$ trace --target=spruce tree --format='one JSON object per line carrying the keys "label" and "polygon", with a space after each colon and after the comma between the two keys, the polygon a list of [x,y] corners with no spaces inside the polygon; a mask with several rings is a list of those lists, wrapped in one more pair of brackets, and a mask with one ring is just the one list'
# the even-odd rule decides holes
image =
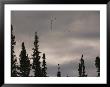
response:
{"label": "spruce tree", "polygon": [[87,77],[87,75],[85,73],[85,66],[83,56],[83,54],[80,60],[78,71],[79,71],[79,77]]}
{"label": "spruce tree", "polygon": [[97,69],[98,75],[99,78],[100,74],[100,58],[101,57],[97,56],[95,61],[95,65]]}
{"label": "spruce tree", "polygon": [[28,54],[26,52],[25,46],[23,41],[22,45],[22,49],[19,56],[20,58],[20,76],[23,77],[29,77],[30,69],[30,61],[28,57]]}
{"label": "spruce tree", "polygon": [[17,61],[14,49],[15,44],[16,46],[15,35],[13,35],[13,26],[11,24],[11,75],[12,77],[16,77],[17,75],[17,71],[16,67],[17,67],[16,63]]}
{"label": "spruce tree", "polygon": [[58,68],[57,77],[61,77],[60,67],[58,63]]}
{"label": "spruce tree", "polygon": [[43,53],[43,58],[42,56],[43,61],[42,68],[42,75],[43,77],[47,77],[47,74],[46,69],[47,71],[46,63],[45,58],[46,60],[45,53]]}
{"label": "spruce tree", "polygon": [[40,60],[40,56],[38,55],[42,52],[39,51],[39,48],[38,41],[39,43],[38,39],[37,32],[35,32],[35,36],[34,47],[32,50],[33,50],[33,55],[32,53],[33,58],[33,62],[34,76],[37,77],[42,77],[42,70],[40,64],[41,64]]}

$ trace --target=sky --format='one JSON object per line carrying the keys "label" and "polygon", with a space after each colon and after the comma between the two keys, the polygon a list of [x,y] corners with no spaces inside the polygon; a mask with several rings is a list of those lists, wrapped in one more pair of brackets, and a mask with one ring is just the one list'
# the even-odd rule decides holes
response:
{"label": "sky", "polygon": [[[46,55],[47,68],[47,72],[48,76],[52,76],[53,77],[57,75],[57,65],[60,64],[61,75],[64,77],[68,75],[69,76],[73,77],[74,76],[78,76],[78,64],[82,54],[84,55],[85,65],[86,69],[86,73],[91,77],[97,76],[96,68],[94,64],[95,64],[95,60],[96,56],[100,56],[100,12],[98,11],[12,11],[11,14],[11,24],[13,25],[16,43],[15,48],[15,52],[18,59],[21,49],[21,43],[24,42],[28,54],[31,59],[32,55],[32,48],[34,47],[33,42],[34,44],[34,36],[36,31],[39,38],[39,51],[41,52],[40,56],[42,57],[42,54],[45,53]],[[51,20],[53,20],[52,23],[51,25]],[[51,27],[52,25],[52,29]]]}

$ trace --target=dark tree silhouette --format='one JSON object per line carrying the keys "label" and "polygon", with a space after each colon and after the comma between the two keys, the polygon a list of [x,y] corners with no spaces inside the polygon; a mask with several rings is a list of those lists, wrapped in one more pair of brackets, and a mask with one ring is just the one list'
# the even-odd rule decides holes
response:
{"label": "dark tree silhouette", "polygon": [[57,77],[61,77],[60,67],[58,63],[58,68]]}
{"label": "dark tree silhouette", "polygon": [[32,67],[34,70],[34,76],[37,77],[42,77],[42,70],[40,64],[41,64],[40,60],[40,56],[38,55],[42,52],[39,52],[39,48],[38,41],[39,43],[38,39],[37,32],[35,32],[35,36],[34,47],[32,50],[33,50],[33,55],[32,53],[33,59],[33,67]]}
{"label": "dark tree silhouette", "polygon": [[69,77],[68,73],[66,77]]}
{"label": "dark tree silhouette", "polygon": [[82,56],[80,60],[78,71],[79,71],[79,77],[87,77],[87,75],[85,73],[85,66],[83,57],[83,53]]}
{"label": "dark tree silhouette", "polygon": [[43,61],[42,68],[42,75],[43,77],[47,77],[47,74],[46,69],[47,71],[46,63],[45,58],[46,60],[45,53],[43,53],[43,58],[42,56]]}
{"label": "dark tree silhouette", "polygon": [[28,54],[26,52],[25,46],[23,41],[22,45],[22,49],[20,55],[20,76],[23,77],[29,77],[30,69],[30,62],[28,56]]}
{"label": "dark tree silhouette", "polygon": [[95,61],[95,65],[97,69],[98,75],[99,78],[100,74],[100,58],[101,57],[97,56]]}
{"label": "dark tree silhouette", "polygon": [[17,75],[17,68],[15,67],[17,67],[16,63],[17,61],[16,56],[14,50],[14,45],[16,45],[15,36],[14,34],[13,36],[13,26],[11,24],[11,75],[12,77],[16,77]]}

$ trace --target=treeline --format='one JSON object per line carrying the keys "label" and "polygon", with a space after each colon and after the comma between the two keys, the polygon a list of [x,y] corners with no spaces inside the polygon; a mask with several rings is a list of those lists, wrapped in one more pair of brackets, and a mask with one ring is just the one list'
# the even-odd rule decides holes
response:
{"label": "treeline", "polygon": [[[50,77],[47,75],[47,71],[46,56],[44,52],[41,58],[40,54],[41,52],[39,51],[39,47],[38,43],[39,43],[38,39],[39,39],[37,35],[37,32],[35,32],[34,43],[33,43],[34,45],[32,49],[32,58],[29,58],[27,53],[26,51],[25,44],[26,43],[22,42],[21,47],[21,51],[19,55],[19,66],[17,63],[17,58],[15,54],[14,47],[16,45],[15,36],[13,31],[13,27],[11,24],[11,77],[31,77],[33,76],[30,76],[30,71],[33,70],[34,75],[33,77]],[[88,75],[86,74],[85,65],[83,57],[83,56],[82,54],[78,68],[79,76],[80,77],[87,77]],[[96,65],[98,75],[96,76],[100,76],[100,57],[97,56],[95,60],[95,67]],[[57,75],[55,76],[60,77],[61,77],[60,65],[58,63],[58,68]],[[30,63],[30,59],[32,59],[32,63]],[[40,60],[42,57],[42,63]],[[69,77],[68,75],[67,73],[67,77]]]}

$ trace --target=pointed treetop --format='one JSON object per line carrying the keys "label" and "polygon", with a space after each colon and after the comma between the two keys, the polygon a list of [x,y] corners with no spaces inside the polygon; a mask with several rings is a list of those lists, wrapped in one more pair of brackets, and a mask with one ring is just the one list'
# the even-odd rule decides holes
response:
{"label": "pointed treetop", "polygon": [[45,59],[45,53],[43,53],[43,59]]}
{"label": "pointed treetop", "polygon": [[81,58],[83,58],[83,53],[82,56]]}
{"label": "pointed treetop", "polygon": [[99,55],[98,57],[97,55],[96,59],[100,59]]}
{"label": "pointed treetop", "polygon": [[60,67],[58,63],[58,72],[60,69]]}
{"label": "pointed treetop", "polygon": [[35,35],[37,35],[37,32],[35,32]]}
{"label": "pointed treetop", "polygon": [[81,60],[80,58],[81,63],[84,63],[83,55],[82,53]]}
{"label": "pointed treetop", "polygon": [[57,77],[61,77],[60,67],[58,63],[58,68]]}
{"label": "pointed treetop", "polygon": [[22,46],[24,46],[24,42],[22,42]]}
{"label": "pointed treetop", "polygon": [[11,28],[13,31],[13,27],[11,23]]}
{"label": "pointed treetop", "polygon": [[45,53],[43,53],[44,58],[45,57]]}

